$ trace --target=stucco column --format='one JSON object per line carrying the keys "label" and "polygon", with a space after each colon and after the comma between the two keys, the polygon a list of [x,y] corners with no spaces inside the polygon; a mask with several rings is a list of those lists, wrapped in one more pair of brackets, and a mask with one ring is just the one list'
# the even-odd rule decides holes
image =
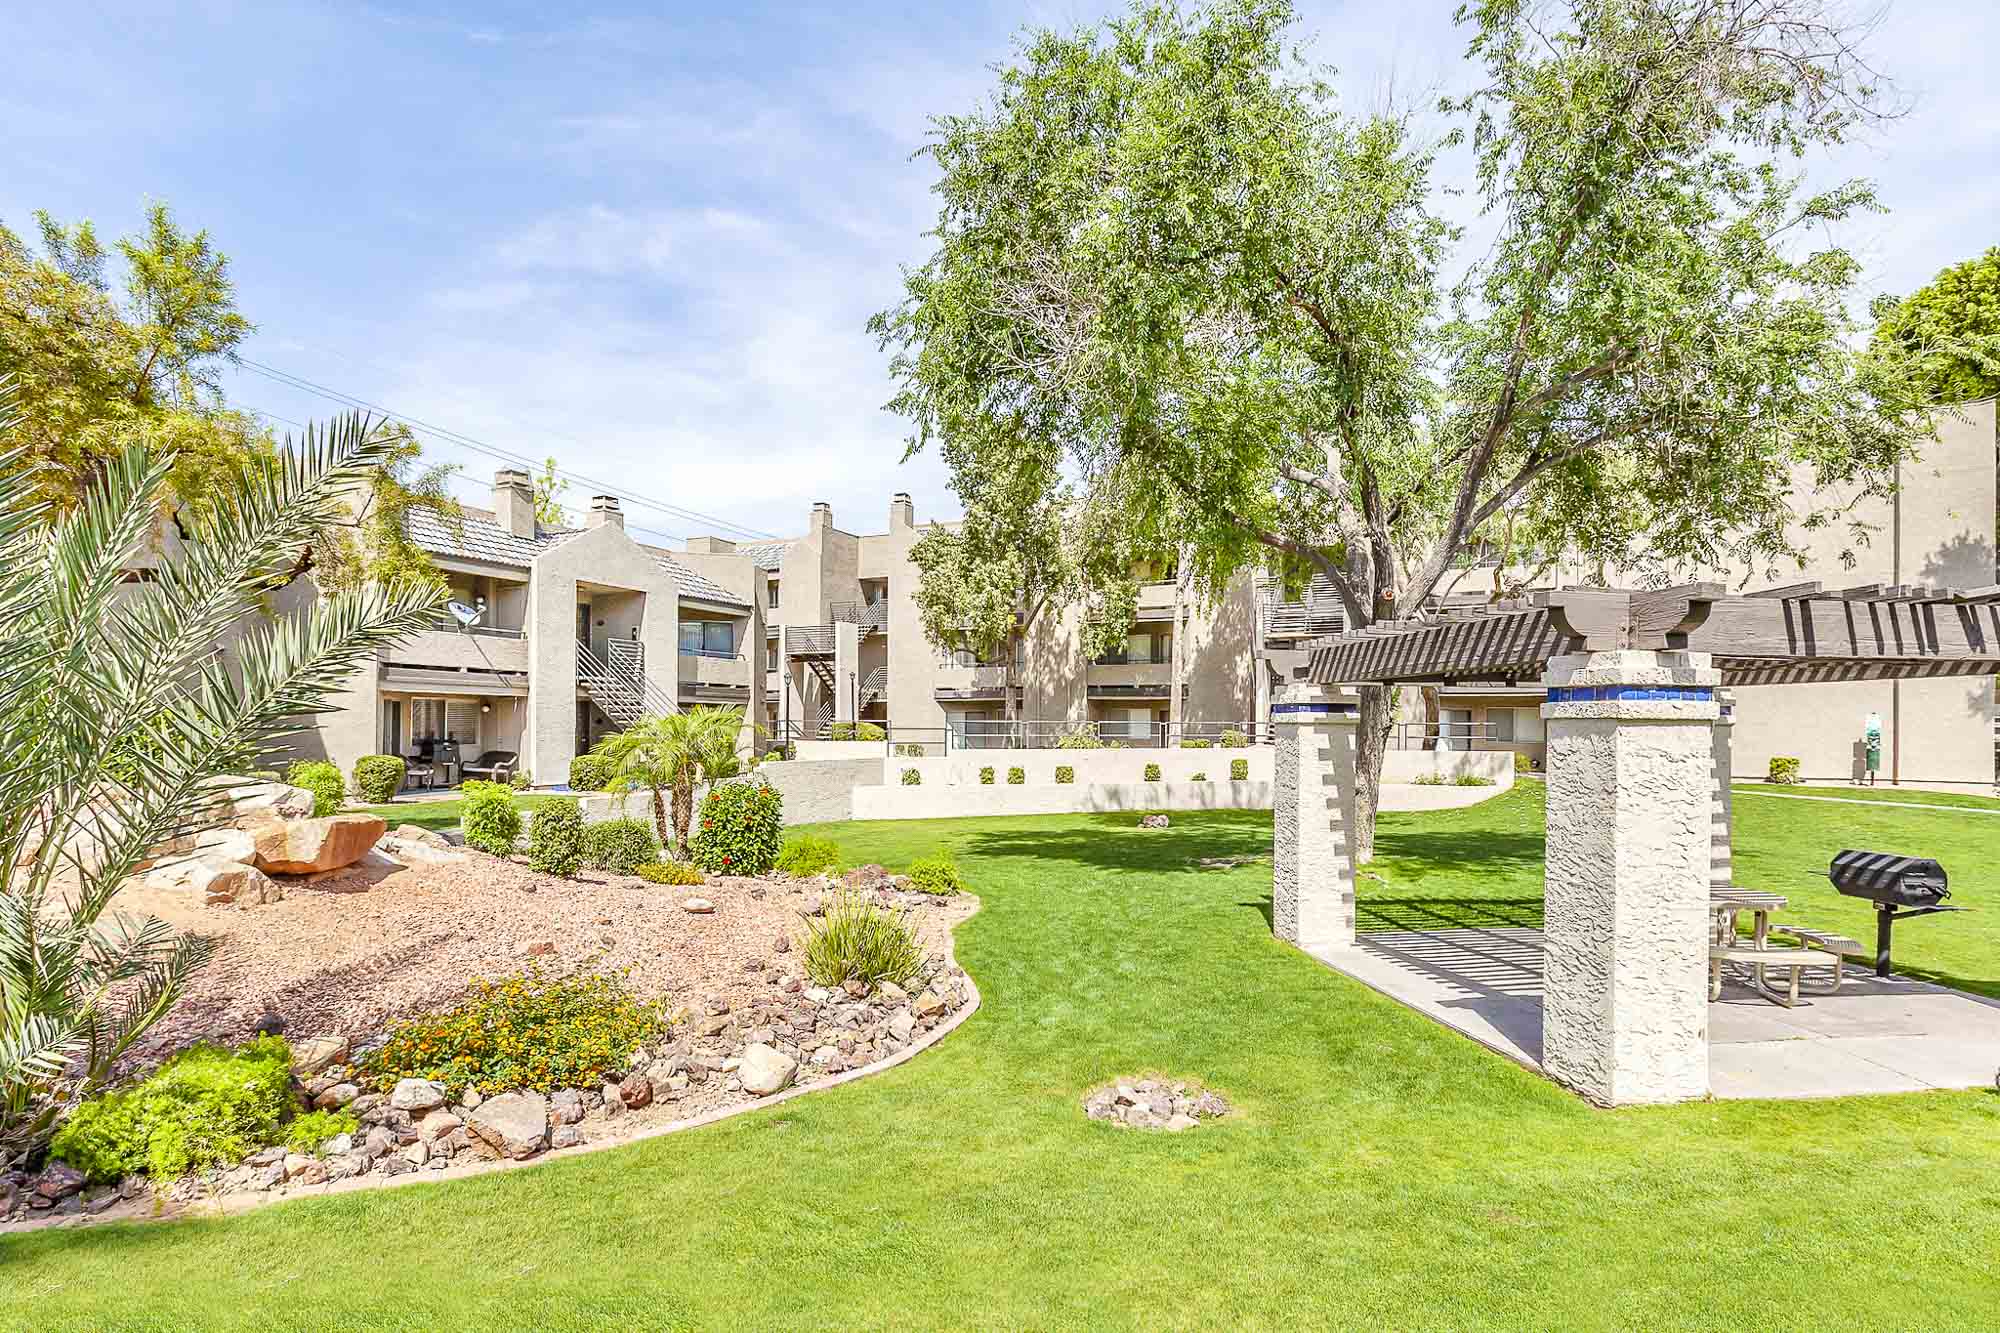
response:
{"label": "stucco column", "polygon": [[1727,889],[1733,886],[1732,826],[1732,737],[1734,722],[1732,693],[1718,690],[1716,694],[1719,713],[1712,730],[1711,807],[1711,888]]}
{"label": "stucco column", "polygon": [[1351,838],[1354,816],[1354,776],[1357,703],[1351,692],[1310,685],[1292,685],[1271,706],[1271,722],[1275,735],[1273,933],[1309,952],[1350,948],[1355,942],[1355,909]]}
{"label": "stucco column", "polygon": [[1713,870],[1715,688],[1720,678],[1705,654],[1620,650],[1552,659],[1546,677],[1547,778],[1543,1067],[1549,1075],[1601,1105],[1670,1102],[1704,1097],[1709,1093],[1706,982],[1707,899]]}
{"label": "stucco column", "polygon": [[834,680],[833,719],[838,722],[852,722],[858,719],[857,697],[860,672],[859,661],[859,631],[856,623],[834,622]]}

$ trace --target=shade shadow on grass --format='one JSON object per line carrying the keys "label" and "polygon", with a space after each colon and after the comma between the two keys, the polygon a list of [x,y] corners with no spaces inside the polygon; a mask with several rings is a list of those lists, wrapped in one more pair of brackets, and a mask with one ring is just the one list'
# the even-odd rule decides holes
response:
{"label": "shade shadow on grass", "polygon": [[1089,816],[1084,828],[998,828],[970,833],[961,846],[970,855],[1067,862],[1121,875],[1150,875],[1168,871],[1200,869],[1200,860],[1234,856],[1258,857],[1270,853],[1271,827],[1269,812],[1173,812],[1173,824],[1167,829],[1143,829],[1137,824],[1144,811]]}
{"label": "shade shadow on grass", "polygon": [[1540,928],[1544,922],[1542,898],[1372,897],[1363,894],[1357,900],[1356,927],[1359,932],[1388,931],[1433,931],[1468,928]]}

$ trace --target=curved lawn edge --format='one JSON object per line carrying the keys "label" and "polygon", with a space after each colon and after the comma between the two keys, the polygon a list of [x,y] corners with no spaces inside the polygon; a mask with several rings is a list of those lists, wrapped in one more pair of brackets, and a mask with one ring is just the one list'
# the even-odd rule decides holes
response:
{"label": "curved lawn edge", "polygon": [[[794,1086],[771,1096],[650,1127],[626,1136],[584,1143],[569,1149],[547,1149],[526,1160],[501,1159],[449,1166],[435,1173],[422,1172],[391,1177],[369,1174],[326,1183],[275,1196],[246,1192],[183,1204],[169,1211],[145,1212],[152,1202],[146,1195],[130,1202],[136,1211],[126,1212],[125,1205],[95,1216],[73,1215],[0,1228],[0,1235],[121,1223],[160,1223],[242,1214],[266,1208],[343,1193],[438,1185],[503,1171],[535,1168],[599,1152],[618,1150],[663,1136],[699,1128],[818,1093],[828,1091],[901,1065],[937,1044],[980,1009],[984,997],[970,971],[960,967],[970,999],[919,1040],[878,1061],[805,1086]],[[977,916],[985,904],[978,895],[966,894],[973,902],[973,910],[951,926],[946,935],[945,964],[956,967],[956,931]]]}

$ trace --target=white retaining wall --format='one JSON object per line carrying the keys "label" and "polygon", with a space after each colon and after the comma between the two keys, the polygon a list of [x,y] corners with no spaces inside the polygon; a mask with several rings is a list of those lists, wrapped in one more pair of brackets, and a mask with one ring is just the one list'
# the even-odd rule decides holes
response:
{"label": "white retaining wall", "polygon": [[1445,751],[1391,750],[1386,753],[1382,778],[1384,785],[1413,783],[1420,776],[1438,775],[1448,782],[1453,778],[1466,775],[1488,777],[1503,789],[1513,785],[1514,763],[1512,751]]}
{"label": "white retaining wall", "polygon": [[1269,809],[1272,802],[1270,781],[1255,782],[1147,782],[1079,785],[958,785],[857,787],[853,793],[853,818],[860,821],[1123,811],[1226,809]]}
{"label": "white retaining wall", "polygon": [[[851,793],[859,787],[879,781],[881,764],[878,756],[864,759],[765,762],[756,771],[782,794],[783,822],[787,825],[845,820],[851,817]],[[578,797],[586,823],[622,817],[653,819],[651,794],[643,791],[623,795],[599,794]],[[706,788],[697,788],[697,804]],[[879,752],[878,742],[870,747]]]}
{"label": "white retaining wall", "polygon": [[887,757],[882,764],[881,781],[886,785],[899,785],[903,769],[915,767],[927,787],[954,785],[978,786],[980,769],[993,767],[996,785],[1005,784],[1009,767],[1023,768],[1027,786],[1053,785],[1058,766],[1072,767],[1075,785],[1144,785],[1146,764],[1159,764],[1162,783],[1189,783],[1197,772],[1205,773],[1208,782],[1228,782],[1232,759],[1248,759],[1250,783],[1268,783],[1272,776],[1272,748],[1265,746],[1190,750],[1174,748],[1086,749],[991,749],[954,751],[948,756],[928,758]]}
{"label": "white retaining wall", "polygon": [[860,741],[800,740],[792,743],[796,762],[833,760],[880,759],[888,748],[885,740]]}

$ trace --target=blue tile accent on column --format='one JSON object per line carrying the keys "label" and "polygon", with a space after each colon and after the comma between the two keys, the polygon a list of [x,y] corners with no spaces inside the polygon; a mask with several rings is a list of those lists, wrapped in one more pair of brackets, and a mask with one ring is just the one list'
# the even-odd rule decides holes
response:
{"label": "blue tile accent on column", "polygon": [[1605,701],[1675,701],[1714,702],[1714,691],[1712,687],[1605,686],[1550,687],[1547,701],[1556,704],[1563,703]]}

